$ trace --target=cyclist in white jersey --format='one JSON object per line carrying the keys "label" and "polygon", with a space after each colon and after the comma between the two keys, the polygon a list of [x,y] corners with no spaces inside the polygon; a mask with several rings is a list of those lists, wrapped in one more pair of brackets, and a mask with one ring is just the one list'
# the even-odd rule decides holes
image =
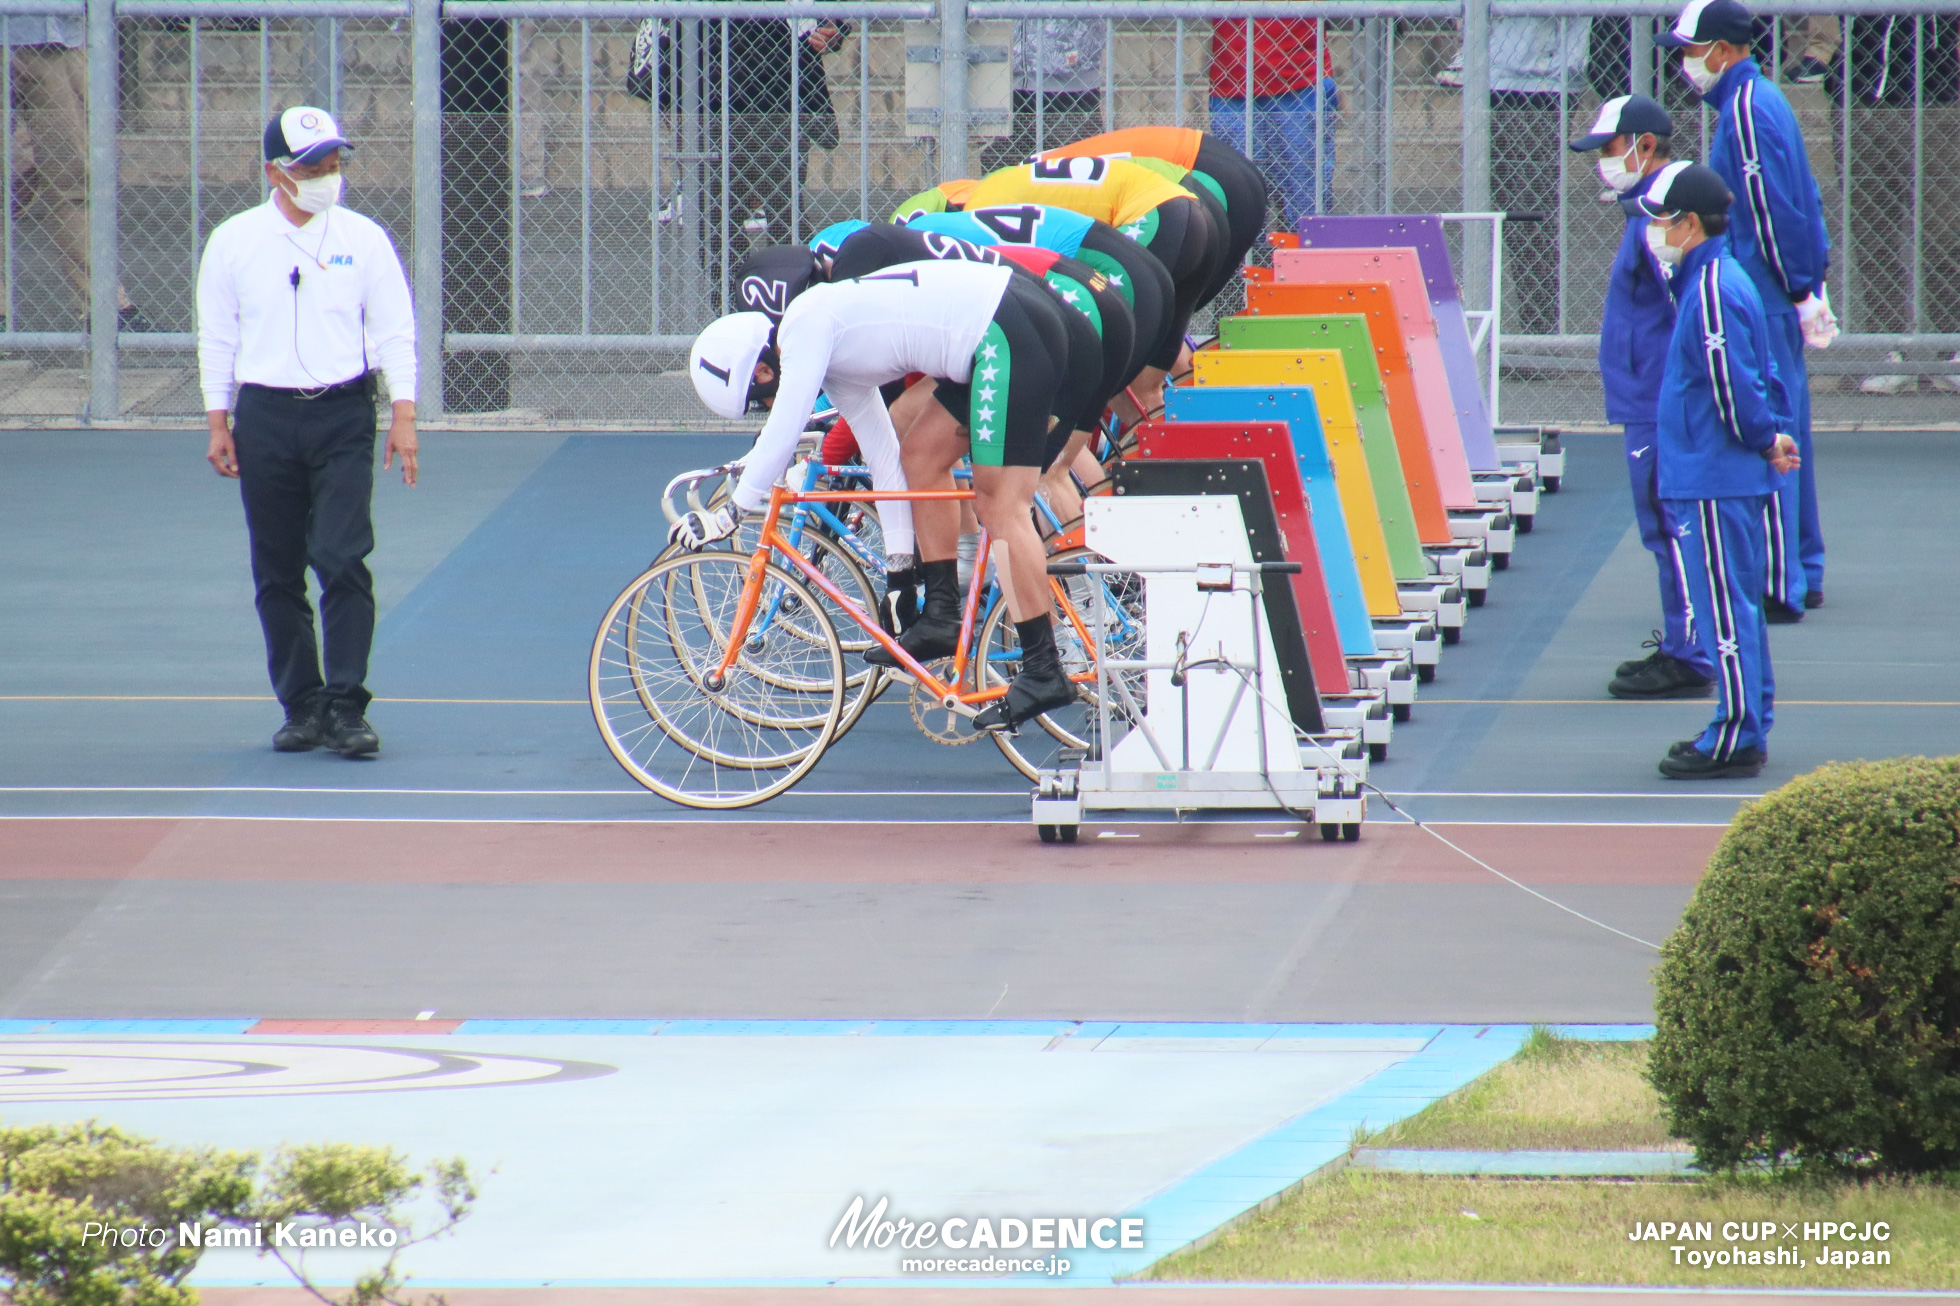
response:
{"label": "cyclist in white jersey", "polygon": [[[856,279],[813,286],[791,301],[773,335],[764,313],[727,315],[703,331],[692,348],[689,369],[697,391],[712,410],[731,419],[764,405],[769,414],[727,507],[684,515],[671,532],[673,540],[693,549],[733,535],[743,515],[760,509],[790,462],[820,393],[826,393],[854,428],[877,488],[950,488],[952,466],[970,453],[978,514],[995,539],[1007,546],[1007,599],[1021,645],[1023,662],[1006,699],[981,715],[982,728],[1008,728],[1073,700],[1076,691],[1060,665],[1051,623],[1045,549],[1032,521],[1032,500],[1040,474],[1061,450],[1068,430],[1055,419],[1073,418],[1102,370],[1101,357],[1070,367],[1066,310],[1044,286],[1003,266],[954,261],[900,264]],[[900,641],[920,661],[952,655],[957,644],[961,601],[956,564],[958,519],[953,503],[918,503],[916,549],[926,584],[925,610]],[[878,388],[913,371],[934,378],[936,406],[912,425],[901,472],[897,439]],[[914,550],[913,514],[901,500],[880,505],[890,567]]]}

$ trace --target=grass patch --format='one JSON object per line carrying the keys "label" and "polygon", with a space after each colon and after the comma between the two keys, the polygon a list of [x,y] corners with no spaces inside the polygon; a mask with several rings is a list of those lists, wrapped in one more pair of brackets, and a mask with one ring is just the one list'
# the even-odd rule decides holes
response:
{"label": "grass patch", "polygon": [[[1308,1185],[1274,1209],[1202,1248],[1168,1258],[1146,1272],[1157,1281],[1282,1281],[1443,1282],[1597,1285],[1688,1285],[1712,1287],[1960,1288],[1960,1185],[1925,1182],[1830,1183],[1793,1176],[1750,1175],[1683,1181],[1530,1180],[1344,1171]],[[1460,1150],[1678,1150],[1686,1147],[1666,1134],[1658,1096],[1645,1079],[1648,1044],[1568,1040],[1539,1029],[1515,1058],[1407,1120],[1358,1140],[1366,1146]],[[1732,1247],[1723,1224],[1776,1220],[1772,1239],[1745,1244],[1751,1250],[1787,1247],[1799,1265],[1713,1266],[1677,1265],[1672,1247],[1713,1252]],[[1801,1239],[1804,1224],[1888,1221],[1888,1241],[1845,1243]],[[1711,1223],[1714,1242],[1629,1240],[1635,1225]],[[1826,1246],[1889,1251],[1890,1264],[1852,1267],[1819,1264]]]}
{"label": "grass patch", "polygon": [[[1932,1184],[1880,1183],[1826,1186],[1756,1177],[1688,1182],[1531,1181],[1400,1175],[1349,1169],[1308,1186],[1275,1209],[1201,1249],[1165,1259],[1146,1275],[1157,1281],[1324,1281],[1871,1288],[1960,1288],[1960,1190]],[[1830,1245],[1889,1250],[1890,1266],[1819,1266],[1823,1243],[1783,1237],[1747,1245],[1755,1249],[1788,1245],[1806,1265],[1700,1268],[1674,1264],[1673,1245],[1716,1250],[1731,1246],[1720,1238],[1724,1221],[1773,1220],[1783,1224],[1830,1221],[1890,1221],[1889,1241]],[[1648,1221],[1712,1221],[1715,1243],[1628,1241],[1629,1230]]]}
{"label": "grass patch", "polygon": [[1539,1028],[1516,1057],[1407,1120],[1365,1137],[1367,1146],[1461,1150],[1686,1150],[1686,1144],[1667,1135],[1657,1094],[1645,1079],[1649,1043],[1566,1040]]}

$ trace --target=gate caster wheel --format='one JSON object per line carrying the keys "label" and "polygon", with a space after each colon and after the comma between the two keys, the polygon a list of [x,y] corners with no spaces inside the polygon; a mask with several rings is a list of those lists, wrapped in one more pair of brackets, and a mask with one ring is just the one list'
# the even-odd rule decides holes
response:
{"label": "gate caster wheel", "polygon": [[1340,826],[1341,839],[1345,842],[1356,842],[1360,839],[1361,824],[1357,823],[1345,823]]}
{"label": "gate caster wheel", "polygon": [[1320,823],[1319,828],[1321,838],[1326,842],[1336,842],[1340,840],[1342,828],[1338,823]]}
{"label": "gate caster wheel", "polygon": [[1058,841],[1058,827],[1052,824],[1037,824],[1037,830],[1040,840],[1047,845]]}
{"label": "gate caster wheel", "polygon": [[1407,723],[1412,717],[1412,704],[1390,704],[1391,714],[1394,723]]}
{"label": "gate caster wheel", "polygon": [[1367,746],[1371,763],[1380,763],[1386,761],[1388,756],[1388,745],[1384,743],[1371,743]]}

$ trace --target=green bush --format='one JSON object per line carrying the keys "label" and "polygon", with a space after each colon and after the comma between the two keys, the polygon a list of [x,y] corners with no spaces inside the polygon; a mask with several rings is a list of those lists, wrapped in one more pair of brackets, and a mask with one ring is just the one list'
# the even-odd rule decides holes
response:
{"label": "green bush", "polygon": [[1923,1174],[1960,1168],[1960,757],[1829,765],[1785,785],[1745,809],[1721,842],[1683,918],[1664,948],[1657,986],[1657,1032],[1648,1073],[1667,1108],[1670,1131],[1692,1142],[1702,1167],[1723,1170],[1754,1159],[1814,1169]]}

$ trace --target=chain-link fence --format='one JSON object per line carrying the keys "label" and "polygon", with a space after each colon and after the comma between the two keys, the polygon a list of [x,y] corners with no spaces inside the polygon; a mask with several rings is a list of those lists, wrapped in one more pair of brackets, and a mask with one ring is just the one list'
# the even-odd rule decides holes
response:
{"label": "chain-link fence", "polygon": [[[1592,341],[1623,216],[1603,198],[1593,156],[1567,152],[1605,97],[1638,89],[1661,96],[1676,119],[1675,157],[1700,157],[1709,122],[1651,39],[1672,7],[1632,0],[1315,0],[1095,0],[823,0],[0,0],[5,125],[0,140],[0,420],[149,422],[197,416],[192,284],[204,240],[217,222],[265,198],[258,140],[272,112],[298,102],[329,107],[355,144],[346,202],[382,222],[401,248],[418,304],[424,418],[462,422],[664,426],[701,417],[681,370],[686,341],[727,303],[729,271],[751,248],[807,235],[842,217],[882,217],[904,196],[1101,130],[1160,123],[1203,127],[1251,154],[1268,175],[1276,229],[1312,212],[1510,211],[1503,242],[1504,416],[1512,421],[1594,421],[1599,411]],[[1810,17],[1806,0],[1778,0],[1757,53],[1802,120],[1834,241],[1831,288],[1849,338],[1811,363],[1820,419],[1933,420],[1951,399],[1939,363],[1960,348],[1959,0],[1835,0],[1856,16]],[[1459,272],[1474,303],[1488,295],[1488,230],[1455,224]]]}

